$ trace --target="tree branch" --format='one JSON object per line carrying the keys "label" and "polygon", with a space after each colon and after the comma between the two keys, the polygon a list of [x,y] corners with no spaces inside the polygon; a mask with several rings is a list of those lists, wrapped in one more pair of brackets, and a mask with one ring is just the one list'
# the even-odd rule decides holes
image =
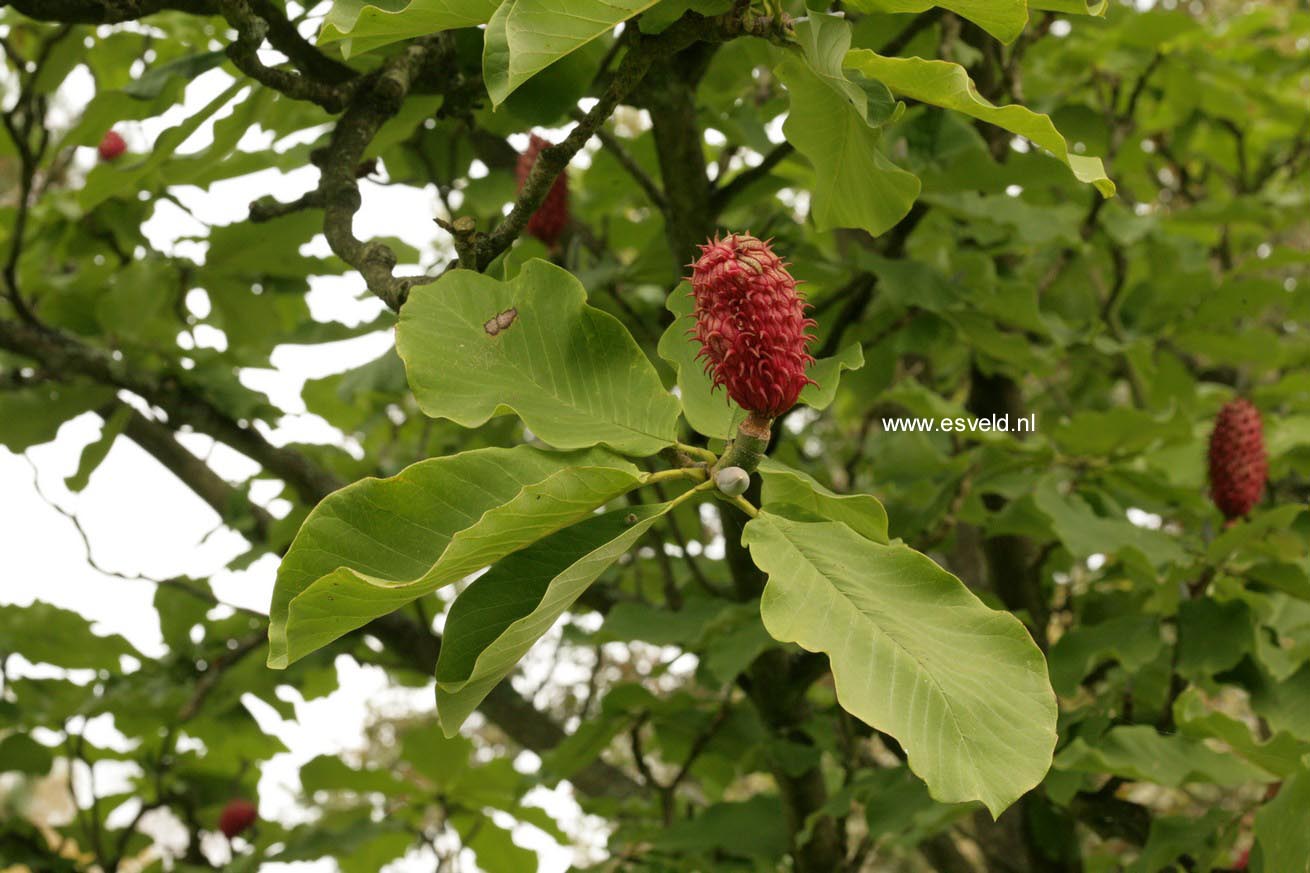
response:
{"label": "tree branch", "polygon": [[631,42],[627,51],[598,102],[574,127],[562,142],[542,150],[523,185],[509,214],[489,233],[473,233],[460,258],[460,267],[482,271],[512,244],[526,226],[530,217],[542,203],[556,178],[591,137],[612,114],[616,107],[634,91],[657,61],[668,58],[696,42],[724,40],[742,33],[742,22],[730,15],[710,19],[689,12],[657,36],[642,36],[636,27],[627,29],[624,38]]}
{"label": "tree branch", "polygon": [[272,45],[287,56],[295,66],[308,76],[333,84],[341,83],[356,77],[360,73],[348,65],[325,55],[311,42],[303,38],[283,10],[270,0],[249,0],[252,11],[268,25],[267,38]]}
{"label": "tree branch", "polygon": [[[12,140],[19,160],[17,201],[9,248],[2,271],[7,295],[16,312],[24,321],[35,322],[35,317],[24,298],[19,287],[17,269],[22,254],[33,195],[33,185],[39,165],[49,142],[49,132],[45,126],[46,98],[34,91],[34,84],[55,46],[71,33],[72,25],[65,25],[50,38],[43,41],[37,56],[30,69],[19,59],[14,60],[19,66],[20,93],[13,108],[0,114],[3,125]],[[34,146],[32,140],[33,130],[40,130]]]}
{"label": "tree branch", "polygon": [[[213,471],[208,465],[179,442],[170,428],[153,421],[133,410],[122,433],[158,461],[216,512],[226,525],[244,535],[253,542],[267,542],[269,532],[275,520],[265,509],[250,501],[246,494]],[[100,413],[106,419],[110,411]]]}
{"label": "tree branch", "polygon": [[163,11],[177,11],[199,15],[211,15],[217,13],[213,0],[8,0],[8,4],[0,2],[0,9],[7,4],[21,13],[36,20],[77,24],[110,24],[137,19]]}
{"label": "tree branch", "polygon": [[[662,212],[667,211],[668,205],[663,192],[655,182],[628,152],[619,140],[602,124],[595,129],[595,134],[605,148],[638,184],[654,206]],[[582,121],[586,116],[579,111],[574,113],[575,120]]]}
{"label": "tree branch", "polygon": [[273,445],[249,423],[238,422],[171,375],[159,376],[129,364],[126,360],[55,329],[0,319],[0,348],[31,358],[48,371],[85,377],[102,384],[130,391],[167,412],[171,428],[187,425],[228,445],[258,462],[290,485],[306,503],[315,504],[342,485],[334,475],[316,465],[300,453]]}
{"label": "tree branch", "polygon": [[711,201],[716,214],[722,211],[730,204],[733,199],[757,181],[765,177],[780,163],[795,151],[795,147],[789,142],[783,142],[764,156],[761,163],[738,174],[714,191]]}
{"label": "tree branch", "polygon": [[[353,89],[353,71],[345,67],[346,75],[334,66],[329,69],[334,81],[326,82],[295,72],[269,67],[259,59],[258,52],[270,30],[270,23],[254,11],[251,0],[217,0],[224,18],[237,30],[237,40],[228,46],[226,53],[235,66],[244,73],[264,85],[294,99],[310,101],[333,113],[342,111]],[[303,57],[307,55],[296,46],[290,45]]]}
{"label": "tree branch", "polygon": [[353,219],[362,202],[356,173],[365,151],[383,124],[397,113],[418,78],[436,67],[447,67],[449,85],[456,88],[462,80],[454,68],[454,46],[447,33],[418,39],[386,62],[379,72],[356,89],[345,112],[334,129],[328,146],[313,156],[321,171],[319,187],[290,205],[262,199],[251,204],[251,220],[260,222],[294,210],[322,205],[324,209],[324,232],[332,251],[361,273],[370,291],[397,312],[413,286],[433,282],[437,276],[394,276],[397,257],[392,249],[379,241],[362,242],[353,233]]}

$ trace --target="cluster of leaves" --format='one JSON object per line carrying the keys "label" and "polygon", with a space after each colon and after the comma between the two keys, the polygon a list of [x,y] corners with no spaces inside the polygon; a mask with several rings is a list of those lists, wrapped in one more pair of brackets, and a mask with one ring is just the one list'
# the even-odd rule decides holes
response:
{"label": "cluster of leaves", "polygon": [[[14,655],[0,697],[0,860],[39,869],[204,869],[224,862],[209,833],[225,800],[255,795],[260,767],[283,747],[255,723],[246,694],[283,714],[336,688],[335,658],[381,666],[399,686],[435,685],[437,714],[379,725],[379,743],[358,759],[316,758],[299,772],[308,823],[262,825],[235,842],[230,870],[322,857],[364,872],[401,858],[470,856],[486,871],[532,869],[511,827],[571,840],[526,794],[568,779],[584,808],[607,819],[613,869],[1221,870],[1252,846],[1251,870],[1305,870],[1310,801],[1310,400],[1305,211],[1310,142],[1303,63],[1310,17],[1290,3],[1204,11],[1069,2],[857,0],[842,5],[713,0],[335,2],[306,16],[276,0],[15,0],[0,16],[7,69],[0,160],[4,311],[0,313],[0,445],[22,452],[88,411],[105,422],[68,488],[81,491],[119,438],[151,453],[251,543],[236,569],[270,552],[283,557],[267,617],[218,605],[204,579],[160,580],[156,605],[167,655],[152,658],[41,602],[0,610],[0,658]],[[717,500],[706,470],[745,415],[710,387],[694,357],[681,264],[719,226],[770,235],[808,286],[820,332],[813,378],[742,500]],[[276,445],[264,435],[284,413],[238,377],[283,346],[329,343],[395,326],[396,348],[370,364],[305,385],[304,404],[341,432],[340,446]],[[1265,504],[1229,528],[1204,496],[1203,446],[1214,411],[1239,392],[1266,415],[1272,476]],[[159,208],[183,208],[177,192],[313,164],[322,181],[295,202],[256,201],[247,217],[160,252],[140,229]],[[396,240],[357,240],[351,218],[369,205],[368,172],[440,195],[450,271]],[[176,440],[192,429],[253,459],[293,508],[278,518]],[[349,272],[392,310],[355,327],[310,318],[310,279]],[[572,227],[552,250],[520,233],[560,171],[569,178]],[[1037,431],[890,432],[885,422],[908,415],[972,421],[1034,417]],[[109,128],[141,121],[162,132],[112,163],[78,162]],[[519,190],[510,136],[563,127]],[[225,89],[195,114],[173,113],[191,78],[221,68]],[[528,687],[516,666],[553,627],[558,645],[544,685]],[[39,790],[54,780],[83,784],[66,821],[41,816]],[[177,853],[145,834],[157,815],[186,831]],[[88,72],[96,93],[62,125],[60,105]],[[95,773],[117,768],[131,788],[97,793]],[[321,233],[333,256],[303,254]],[[122,742],[92,742],[107,721]],[[200,150],[183,146],[212,120]]]}

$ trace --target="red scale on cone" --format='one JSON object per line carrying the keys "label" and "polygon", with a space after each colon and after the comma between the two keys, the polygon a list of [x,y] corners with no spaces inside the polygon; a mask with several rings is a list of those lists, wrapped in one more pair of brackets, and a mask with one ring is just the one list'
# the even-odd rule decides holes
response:
{"label": "red scale on cone", "polygon": [[[562,235],[570,221],[567,174],[562,171],[556,178],[542,203],[529,219],[526,232],[553,247]],[[519,156],[517,167],[518,189],[521,191],[541,151],[551,146],[552,142],[532,133],[528,149]]]}
{"label": "red scale on cone", "polygon": [[691,332],[703,347],[697,357],[702,357],[715,387],[723,386],[730,397],[747,411],[772,419],[792,408],[806,384],[815,384],[805,371],[814,360],[807,348],[814,337],[806,331],[816,323],[804,315],[808,305],[796,291],[797,283],[768,244],[748,234],[732,234],[722,239],[715,238],[701,247],[702,255],[692,266],[691,282],[695,301],[695,327]]}
{"label": "red scale on cone", "polygon": [[1209,475],[1212,499],[1226,518],[1233,519],[1247,515],[1260,500],[1267,480],[1268,466],[1260,415],[1255,406],[1245,399],[1238,398],[1225,405],[1217,416],[1209,447]]}

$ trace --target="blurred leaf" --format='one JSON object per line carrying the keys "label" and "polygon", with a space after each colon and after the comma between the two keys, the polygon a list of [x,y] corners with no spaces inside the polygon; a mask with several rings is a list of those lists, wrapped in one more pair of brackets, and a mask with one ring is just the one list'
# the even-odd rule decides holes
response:
{"label": "blurred leaf", "polygon": [[1177,669],[1181,675],[1191,677],[1205,677],[1233,667],[1253,648],[1254,629],[1251,615],[1246,604],[1240,601],[1219,602],[1211,598],[1201,598],[1180,603],[1178,618],[1178,654]]}
{"label": "blurred leaf", "polygon": [[140,657],[139,653],[119,634],[96,634],[88,620],[76,612],[37,601],[28,606],[0,604],[0,653],[21,653],[24,658],[34,663],[44,663],[68,669],[118,669],[118,658],[124,656]]}
{"label": "blurred leaf", "polygon": [[1074,696],[1080,683],[1101,661],[1112,659],[1132,674],[1154,661],[1165,645],[1160,635],[1158,618],[1147,615],[1126,615],[1091,624],[1085,623],[1071,629],[1061,636],[1051,649],[1048,658],[1052,684],[1057,693],[1063,696]]}
{"label": "blurred leaf", "polygon": [[180,123],[166,129],[157,137],[148,155],[141,157],[125,155],[116,163],[100,163],[88,175],[84,186],[77,196],[82,210],[90,211],[107,199],[130,191],[135,194],[149,174],[170,159],[176,150],[194,134],[202,124],[233,100],[248,84],[238,80],[216,96],[206,105]]}
{"label": "blurred leaf", "polygon": [[1288,777],[1298,768],[1300,760],[1310,752],[1310,743],[1298,740],[1286,733],[1280,732],[1262,742],[1255,738],[1250,727],[1232,716],[1208,708],[1199,691],[1193,687],[1180,694],[1174,705],[1174,717],[1180,733],[1193,738],[1213,738],[1225,744],[1245,760],[1279,777]]}
{"label": "blurred leaf", "polygon": [[54,439],[63,423],[84,412],[97,408],[113,399],[113,390],[103,386],[87,384],[50,382],[35,384],[29,387],[0,391],[0,444],[14,452],[22,452],[31,447]]}
{"label": "blurred leaf", "polygon": [[1117,775],[1130,780],[1147,782],[1174,788],[1190,783],[1210,783],[1231,788],[1247,782],[1273,782],[1273,777],[1253,765],[1212,749],[1203,742],[1176,735],[1161,735],[1150,725],[1125,725],[1115,727],[1093,743],[1077,737],[1055,757],[1056,769]]}
{"label": "blurred leaf", "polygon": [[1103,196],[1110,197],[1116,192],[1114,184],[1106,175],[1100,159],[1070,153],[1066,140],[1056,129],[1048,117],[1019,106],[996,107],[980,95],[963,67],[948,62],[913,58],[889,58],[861,48],[846,55],[845,65],[883,83],[898,95],[959,112],[1003,128],[1044,148],[1070,167],[1077,179],[1094,185]]}
{"label": "blurred leaf", "polygon": [[1256,812],[1254,830],[1261,864],[1255,869],[1273,873],[1277,871],[1298,871],[1310,870],[1310,829],[1306,827],[1306,810],[1310,808],[1310,764],[1303,763],[1301,770],[1283,784],[1276,797]]}
{"label": "blurred leaf", "polygon": [[[1023,0],[943,0],[935,3],[928,0],[853,0],[851,7],[867,13],[921,13],[936,6],[947,9],[973,22],[1001,41],[1009,44],[1022,32],[1028,21],[1028,4]],[[1059,3],[1069,3],[1071,0],[1050,0]],[[1077,0],[1077,5],[1081,6],[1084,0]]]}
{"label": "blurred leaf", "polygon": [[131,407],[120,403],[103,423],[100,436],[83,449],[76,472],[65,479],[65,484],[69,491],[79,492],[85,489],[92,474],[105,459],[117,438],[134,413]]}
{"label": "blurred leaf", "polygon": [[129,96],[141,100],[152,100],[160,96],[171,79],[177,78],[184,82],[192,80],[211,69],[220,66],[227,58],[226,52],[218,50],[185,56],[150,68],[144,74],[128,83],[121,91]]}
{"label": "blurred leaf", "polygon": [[677,857],[684,857],[691,853],[713,854],[723,852],[733,855],[772,859],[779,858],[788,850],[782,805],[777,796],[757,795],[745,801],[716,803],[708,807],[695,819],[678,822],[664,829],[653,837],[652,844],[656,849],[672,853]]}
{"label": "blurred leaf", "polygon": [[34,776],[42,776],[48,773],[53,765],[53,757],[49,749],[24,734],[11,734],[0,739],[0,773],[16,772]]}

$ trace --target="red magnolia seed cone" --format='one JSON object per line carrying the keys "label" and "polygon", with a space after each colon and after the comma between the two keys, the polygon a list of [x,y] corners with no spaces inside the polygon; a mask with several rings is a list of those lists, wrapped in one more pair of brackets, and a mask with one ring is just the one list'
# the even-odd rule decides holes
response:
{"label": "red magnolia seed cone", "polygon": [[701,247],[702,255],[692,266],[691,281],[695,302],[695,336],[702,348],[697,358],[703,357],[715,387],[723,386],[731,398],[748,411],[771,420],[794,406],[805,384],[815,384],[806,375],[806,369],[813,361],[807,345],[815,338],[806,331],[816,323],[805,317],[806,304],[796,290],[797,283],[767,243],[747,234],[731,234],[721,240],[717,237]]}
{"label": "red magnolia seed cone", "polygon": [[[528,233],[553,247],[569,224],[568,186],[566,173],[561,173],[555,180],[542,203],[530,218],[526,229]],[[522,189],[541,151],[553,144],[532,133],[528,149],[520,155],[517,166],[518,190]]]}
{"label": "red magnolia seed cone", "polygon": [[235,799],[228,802],[221,812],[219,823],[219,829],[226,837],[230,839],[245,831],[257,821],[258,815],[257,807],[251,802],[243,799]]}
{"label": "red magnolia seed cone", "polygon": [[1267,479],[1268,467],[1260,415],[1255,406],[1245,399],[1238,398],[1225,405],[1217,416],[1209,447],[1209,475],[1212,499],[1226,518],[1233,519],[1247,515],[1255,506],[1261,497]]}
{"label": "red magnolia seed cone", "polygon": [[127,145],[123,137],[117,131],[109,130],[104,135],[97,148],[98,154],[102,161],[114,161],[126,151]]}

